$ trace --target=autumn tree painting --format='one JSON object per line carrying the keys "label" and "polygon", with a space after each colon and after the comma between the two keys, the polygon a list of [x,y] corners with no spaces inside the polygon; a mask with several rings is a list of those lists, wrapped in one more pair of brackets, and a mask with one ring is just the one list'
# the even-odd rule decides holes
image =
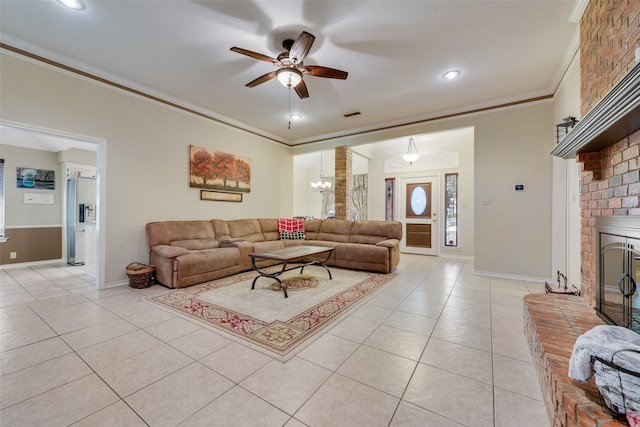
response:
{"label": "autumn tree painting", "polygon": [[249,159],[218,151],[211,151],[202,147],[190,146],[190,186],[193,187],[226,191],[243,192],[250,192],[250,161]]}

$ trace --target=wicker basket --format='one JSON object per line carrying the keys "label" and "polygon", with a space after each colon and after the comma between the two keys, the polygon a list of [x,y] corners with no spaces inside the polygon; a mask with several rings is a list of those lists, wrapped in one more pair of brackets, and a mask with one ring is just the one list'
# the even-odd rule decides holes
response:
{"label": "wicker basket", "polygon": [[[604,405],[616,419],[624,419],[626,414],[630,412],[637,413],[640,409],[640,399],[638,399],[640,392],[638,386],[640,382],[640,370],[636,369],[632,370],[624,368],[612,361],[605,360],[596,356],[592,356],[594,371],[596,379],[596,384],[600,393]],[[613,355],[625,352],[629,355],[635,355],[635,359],[640,360],[640,353],[636,350],[621,350]]]}
{"label": "wicker basket", "polygon": [[154,284],[154,279],[155,267],[152,265],[148,265],[136,262],[133,262],[127,266],[125,271],[129,278],[129,286],[138,289],[147,288]]}

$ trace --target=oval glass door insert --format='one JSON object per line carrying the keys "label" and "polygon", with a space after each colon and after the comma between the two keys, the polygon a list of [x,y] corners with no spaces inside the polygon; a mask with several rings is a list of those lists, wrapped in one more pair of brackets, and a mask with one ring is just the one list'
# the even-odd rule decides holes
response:
{"label": "oval glass door insert", "polygon": [[427,207],[427,195],[425,189],[421,186],[417,186],[412,190],[410,198],[410,204],[412,212],[414,215],[418,216],[422,215],[425,211]]}

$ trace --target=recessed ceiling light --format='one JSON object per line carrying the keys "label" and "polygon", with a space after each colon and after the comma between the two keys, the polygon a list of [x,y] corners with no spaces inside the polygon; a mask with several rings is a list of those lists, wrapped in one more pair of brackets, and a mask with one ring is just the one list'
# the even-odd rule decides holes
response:
{"label": "recessed ceiling light", "polygon": [[57,0],[57,1],[65,6],[75,10],[81,10],[85,9],[85,7],[84,3],[80,0]]}
{"label": "recessed ceiling light", "polygon": [[293,114],[291,114],[290,117],[291,120],[300,120],[302,117],[302,115],[295,113]]}
{"label": "recessed ceiling light", "polygon": [[442,75],[442,78],[449,80],[452,80],[458,77],[461,73],[459,70],[451,70],[449,71],[448,71]]}

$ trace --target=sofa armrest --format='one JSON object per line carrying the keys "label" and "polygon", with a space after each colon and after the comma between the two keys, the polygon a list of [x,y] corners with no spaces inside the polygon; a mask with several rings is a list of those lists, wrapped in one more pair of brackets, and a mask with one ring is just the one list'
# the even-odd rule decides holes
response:
{"label": "sofa armrest", "polygon": [[180,247],[176,246],[164,245],[157,245],[150,249],[155,255],[167,258],[174,258],[181,255],[188,254],[190,250]]}
{"label": "sofa armrest", "polygon": [[399,246],[400,241],[397,239],[386,239],[376,243],[376,246],[381,246],[389,248],[391,248]]}

